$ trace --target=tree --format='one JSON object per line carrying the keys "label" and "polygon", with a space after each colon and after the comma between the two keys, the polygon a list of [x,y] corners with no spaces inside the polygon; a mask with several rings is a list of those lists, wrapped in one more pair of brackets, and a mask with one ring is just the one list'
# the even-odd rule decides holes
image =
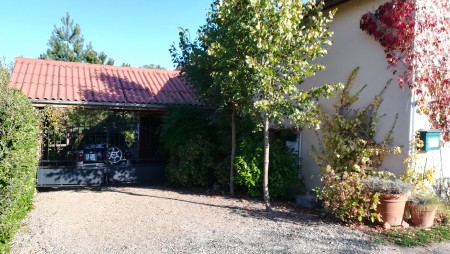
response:
{"label": "tree", "polygon": [[81,34],[81,30],[79,24],[76,25],[68,12],[65,17],[61,18],[62,26],[58,27],[55,25],[51,36],[48,43],[49,49],[44,53],[40,55],[39,59],[47,59],[74,62],[80,62],[113,65],[115,61],[111,58],[107,59],[107,55],[103,52],[98,52],[93,49],[92,43],[89,43],[86,47],[84,44],[84,38]]}
{"label": "tree", "polygon": [[300,0],[237,0],[221,1],[217,0],[213,4],[211,12],[207,19],[207,24],[198,30],[198,39],[193,43],[189,42],[185,30],[180,33],[181,54],[173,55],[174,62],[183,67],[181,72],[209,99],[231,108],[233,113],[237,110],[251,113],[260,119],[264,130],[264,177],[263,184],[264,200],[267,210],[271,210],[268,182],[269,148],[269,123],[280,126],[287,124],[298,127],[315,127],[320,123],[317,117],[318,109],[317,100],[322,96],[332,95],[338,86],[328,84],[302,90],[301,83],[306,79],[325,67],[312,61],[317,58],[326,54],[325,46],[331,44],[330,38],[331,34],[327,29],[327,24],[332,21],[333,12],[326,16],[322,14],[323,3],[308,2],[304,3]]}
{"label": "tree", "polygon": [[[234,160],[236,152],[236,115],[239,110],[251,107],[253,91],[250,68],[246,68],[245,59],[245,54],[241,54],[244,47],[242,40],[246,39],[245,34],[234,34],[228,32],[227,27],[236,26],[240,23],[234,22],[240,18],[237,14],[233,19],[221,19],[219,16],[219,1],[217,0],[211,6],[211,12],[207,18],[207,23],[198,30],[199,37],[191,43],[188,30],[182,29],[179,34],[180,38],[179,47],[181,52],[178,52],[176,47],[173,44],[171,50],[173,62],[179,67],[181,67],[181,73],[193,85],[203,98],[210,104],[217,106],[220,111],[224,111],[230,113],[231,128],[230,182],[229,180],[230,194],[234,196]],[[214,51],[218,45],[226,45],[228,51]],[[237,27],[232,31],[239,32],[239,28]],[[234,40],[235,37],[243,38],[240,40]]]}
{"label": "tree", "polygon": [[[162,66],[158,64],[146,64],[139,68],[157,69],[165,70],[167,69]],[[122,63],[122,65],[120,66],[127,67],[131,67],[131,64],[127,63]]]}
{"label": "tree", "polygon": [[162,66],[158,64],[146,64],[142,66],[142,68],[157,69],[165,70],[167,69]]}

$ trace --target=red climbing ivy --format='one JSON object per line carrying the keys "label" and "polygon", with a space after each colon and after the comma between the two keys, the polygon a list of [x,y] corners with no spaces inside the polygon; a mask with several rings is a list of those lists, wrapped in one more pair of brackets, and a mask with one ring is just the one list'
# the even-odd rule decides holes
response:
{"label": "red climbing ivy", "polygon": [[360,19],[360,28],[376,39],[383,46],[390,69],[397,78],[400,87],[406,86],[413,90],[419,111],[427,115],[432,128],[443,130],[444,141],[450,141],[450,72],[450,5],[449,1],[439,0],[429,0],[425,1],[415,0],[392,0],[380,6],[376,11],[367,13]]}

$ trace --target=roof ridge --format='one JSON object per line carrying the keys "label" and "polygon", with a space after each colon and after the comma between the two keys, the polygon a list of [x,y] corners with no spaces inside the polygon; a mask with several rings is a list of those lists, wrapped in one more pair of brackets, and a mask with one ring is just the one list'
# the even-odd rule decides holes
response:
{"label": "roof ridge", "polygon": [[80,65],[84,66],[88,65],[89,66],[93,66],[102,67],[108,69],[108,68],[115,69],[128,69],[126,68],[132,69],[150,71],[152,71],[164,73],[179,73],[179,70],[168,70],[152,68],[135,67],[121,66],[98,64],[79,62],[73,62],[56,60],[48,59],[39,59],[31,58],[19,57],[15,57],[15,61],[17,62],[23,60],[21,61],[28,62],[39,62],[43,61],[44,62],[53,63],[57,65],[64,66],[62,65],[69,66],[76,66]]}

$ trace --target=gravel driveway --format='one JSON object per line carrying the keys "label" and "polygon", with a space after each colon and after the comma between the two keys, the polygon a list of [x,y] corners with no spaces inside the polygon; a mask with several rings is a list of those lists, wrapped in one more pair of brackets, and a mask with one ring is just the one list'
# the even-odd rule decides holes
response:
{"label": "gravel driveway", "polygon": [[423,253],[430,253],[430,248],[405,249],[392,245],[387,246],[374,244],[368,240],[368,236],[359,231],[321,220],[319,216],[290,210],[282,207],[275,207],[275,212],[269,214],[265,212],[262,203],[238,199],[232,199],[216,196],[185,194],[166,189],[119,187],[109,187],[96,191],[84,189],[40,192],[35,196],[34,208],[23,222],[13,241],[12,253]]}

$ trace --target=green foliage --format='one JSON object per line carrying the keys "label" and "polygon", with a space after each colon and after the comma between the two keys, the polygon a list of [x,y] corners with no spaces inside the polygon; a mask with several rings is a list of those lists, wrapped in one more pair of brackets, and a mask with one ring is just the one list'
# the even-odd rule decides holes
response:
{"label": "green foliage", "polygon": [[322,12],[323,3],[317,4],[313,0],[306,3],[299,1],[274,0],[268,1],[253,1],[247,0],[223,1],[215,0],[207,19],[207,24],[199,28],[197,40],[190,42],[188,30],[180,30],[180,54],[174,45],[171,50],[173,60],[195,87],[209,100],[220,106],[233,106],[245,112],[252,112],[259,116],[261,112],[265,112],[278,124],[289,122],[304,126],[318,126],[316,101],[319,97],[331,95],[337,87],[333,85],[324,85],[309,89],[301,89],[299,84],[320,70],[324,69],[324,65],[313,63],[314,59],[326,54],[325,46],[331,44],[330,37],[332,33],[327,30],[327,25],[332,21],[333,12],[325,16]]}
{"label": "green foliage", "polygon": [[413,194],[418,193],[422,193],[431,192],[431,189],[436,180],[436,170],[433,165],[432,167],[427,166],[425,156],[419,152],[421,148],[424,144],[420,137],[420,132],[417,132],[415,138],[412,143],[413,151],[404,161],[404,164],[407,164],[405,171],[400,177],[401,180],[405,182],[410,183],[413,188],[412,190]]}
{"label": "green foliage", "polygon": [[212,155],[213,145],[202,137],[198,137],[195,139],[190,140],[185,144],[180,144],[177,148],[175,153],[171,153],[171,157],[166,169],[167,178],[171,184],[175,185],[188,187],[195,186],[207,186],[211,184],[211,176],[214,170],[214,163]]}
{"label": "green foliage", "polygon": [[324,186],[315,189],[319,197],[332,214],[343,221],[352,222],[367,220],[373,221],[380,218],[374,211],[378,202],[376,194],[372,199],[363,185],[363,179],[370,175],[386,175],[387,173],[380,170],[384,158],[388,155],[401,152],[399,147],[391,147],[394,124],[382,141],[377,143],[375,139],[378,123],[382,116],[378,116],[378,109],[382,101],[381,95],[389,83],[385,87],[368,105],[359,109],[352,109],[353,104],[358,100],[360,94],[366,86],[364,86],[353,95],[349,95],[359,68],[352,71],[346,84],[339,94],[338,102],[334,105],[335,112],[331,114],[322,111],[320,115],[322,134],[320,141],[320,148],[318,152],[313,146],[312,153],[321,170],[321,179]]}
{"label": "green foliage", "polygon": [[37,144],[38,124],[37,114],[30,102],[20,91],[6,87],[9,80],[9,73],[0,62],[0,253],[7,252],[9,248],[9,242],[22,219],[31,208],[35,185],[35,179],[38,156]]}
{"label": "green foliage", "polygon": [[[229,177],[226,170],[229,166],[227,153],[229,144],[228,124],[216,115],[200,109],[185,107],[172,107],[164,117],[160,132],[162,141],[170,154],[169,162],[166,171],[169,182],[175,185],[188,187],[193,186],[210,186],[214,183],[218,183],[223,186],[229,183],[225,180]],[[235,180],[239,188],[254,196],[262,196],[261,187],[262,183],[261,170],[263,164],[261,139],[260,138],[261,132],[250,119],[240,120],[238,127],[238,136],[240,141],[235,162],[236,172]],[[296,162],[296,158],[281,139],[273,143],[271,151],[272,156],[270,176],[273,180],[270,185],[273,190],[273,197],[283,199],[291,198],[295,194],[300,182],[298,177],[299,167]]]}
{"label": "green foliage", "polygon": [[426,192],[422,193],[416,193],[411,195],[408,199],[408,204],[411,208],[416,210],[419,214],[423,212],[423,211],[427,211],[436,210],[437,214],[441,216],[447,216],[445,203],[441,198],[430,192]]}
{"label": "green foliage", "polygon": [[[302,183],[302,179],[299,178],[299,166],[297,162],[297,158],[286,145],[283,139],[272,141],[270,153],[271,158],[269,176],[271,180],[269,183],[272,198],[288,200],[296,195],[299,187]],[[238,149],[236,160],[236,182],[240,185],[244,187],[249,195],[260,197],[264,194],[261,187],[263,182],[262,175],[263,160],[262,145],[262,141],[259,137],[261,136],[261,131],[257,131],[250,133],[247,131],[243,136],[242,132]]]}
{"label": "green foliage", "polygon": [[364,187],[362,180],[365,175],[361,174],[361,172],[347,172],[337,173],[328,165],[326,169],[322,170],[322,175],[321,179],[323,184],[323,188],[316,188],[315,190],[319,197],[323,202],[324,207],[337,218],[345,222],[361,222],[367,218],[373,222],[376,220],[380,220],[380,216],[374,212],[377,207],[379,194],[374,194]]}
{"label": "green foliage", "polygon": [[185,144],[191,141],[192,138],[203,137],[211,137],[216,129],[210,125],[213,123],[211,122],[212,113],[205,110],[186,106],[172,106],[164,116],[162,120],[161,133],[161,137],[164,144],[167,149],[177,149],[177,145],[181,144]]}
{"label": "green foliage", "polygon": [[54,26],[54,29],[48,43],[49,49],[47,49],[46,53],[40,55],[40,59],[47,59],[72,62],[81,62],[97,64],[101,64],[114,65],[114,59],[107,59],[107,55],[103,52],[98,52],[94,50],[91,42],[85,46],[84,41],[79,24],[74,24],[74,20],[70,16],[68,12],[65,17],[61,18],[62,26],[60,27]]}
{"label": "green foliage", "polygon": [[[269,181],[269,187],[271,191],[271,196],[276,199],[290,199],[298,194],[299,187],[302,182],[302,179],[300,179],[300,167],[297,162],[297,156],[293,154],[292,150],[287,147],[284,141],[278,140],[280,141],[273,141],[271,144],[270,155],[271,159],[269,165],[270,169],[269,174],[270,183]],[[257,188],[261,191],[263,189]]]}
{"label": "green foliage", "polygon": [[215,182],[214,174],[219,161],[215,158],[224,158],[221,154],[221,147],[215,143],[221,139],[217,137],[219,131],[217,125],[211,121],[211,113],[204,110],[183,106],[171,107],[163,118],[162,124],[160,132],[163,144],[170,154],[169,162],[166,169],[166,173],[168,180],[171,184],[182,186],[207,186]]}
{"label": "green foliage", "polygon": [[247,187],[249,195],[255,196],[259,196],[261,193],[260,187],[261,185],[261,180],[262,154],[262,141],[253,137],[256,135],[250,135],[250,137],[243,137],[239,143],[239,151],[235,161],[236,173],[236,182],[241,185]]}
{"label": "green foliage", "polygon": [[129,112],[106,110],[79,109],[67,108],[44,107],[41,112],[41,129],[45,129],[49,128],[54,129],[60,129],[61,127],[78,126],[91,126],[114,125],[120,126],[121,125],[127,125],[136,124],[138,121],[137,116],[133,112]]}
{"label": "green foliage", "polygon": [[[327,54],[325,46],[331,44],[330,35],[327,26],[332,20],[333,12],[322,13],[323,3],[281,0],[243,0],[225,1],[215,0],[213,4],[205,25],[199,29],[197,41],[190,42],[188,31],[184,30],[180,31],[180,43],[181,53],[177,53],[176,46],[171,49],[173,59],[187,78],[208,101],[220,107],[228,108],[233,112],[250,113],[259,118],[261,123],[266,127],[262,133],[268,143],[268,122],[279,125],[288,124],[305,127],[317,126],[319,122],[317,118],[317,100],[322,96],[332,95],[337,86],[328,84],[308,89],[301,89],[301,83],[306,79],[325,67],[312,60]],[[264,143],[265,152],[263,177],[266,208],[270,210],[269,197],[267,186],[269,158],[269,145]]]}

